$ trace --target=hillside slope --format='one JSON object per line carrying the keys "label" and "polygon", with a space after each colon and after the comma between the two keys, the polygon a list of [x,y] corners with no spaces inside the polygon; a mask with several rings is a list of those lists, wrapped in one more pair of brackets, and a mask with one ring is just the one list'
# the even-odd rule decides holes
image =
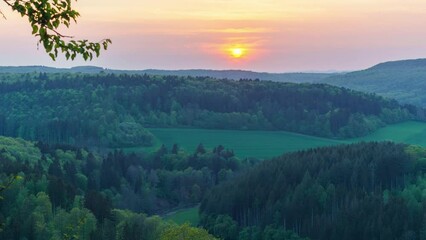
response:
{"label": "hillside slope", "polygon": [[321,81],[321,82],[333,85],[340,86],[360,91],[374,93],[389,98],[395,99],[403,103],[415,104],[419,106],[426,107],[426,78],[426,59],[419,59],[415,60],[407,60],[382,63],[368,69],[360,71],[352,72],[336,76],[332,76]]}

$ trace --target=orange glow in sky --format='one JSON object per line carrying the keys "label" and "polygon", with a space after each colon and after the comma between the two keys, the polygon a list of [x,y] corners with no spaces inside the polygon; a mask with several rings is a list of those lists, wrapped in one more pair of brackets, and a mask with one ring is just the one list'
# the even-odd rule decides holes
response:
{"label": "orange glow in sky", "polygon": [[[241,44],[231,44],[223,47],[223,50],[219,50],[222,52],[233,59],[236,59],[247,58],[250,53],[250,52],[247,45]],[[253,51],[253,49],[250,50]]]}
{"label": "orange glow in sky", "polygon": [[246,50],[242,48],[234,48],[230,49],[231,56],[235,58],[240,58],[245,54]]}
{"label": "orange glow in sky", "polygon": [[105,38],[111,38],[113,43],[108,51],[95,61],[88,63],[82,61],[68,62],[60,59],[54,63],[41,49],[37,50],[37,41],[32,35],[28,22],[15,13],[10,12],[4,4],[0,3],[0,8],[8,19],[0,19],[0,30],[1,34],[0,41],[0,65],[45,65],[63,67],[87,64],[119,69],[188,69],[193,68],[226,69],[234,68],[261,71],[283,72],[288,71],[307,71],[348,70],[365,68],[382,61],[426,57],[426,0],[402,0],[263,0],[164,0],[160,1],[142,0],[84,0],[73,3],[75,7],[81,14],[78,24],[64,30],[64,34],[98,41]]}

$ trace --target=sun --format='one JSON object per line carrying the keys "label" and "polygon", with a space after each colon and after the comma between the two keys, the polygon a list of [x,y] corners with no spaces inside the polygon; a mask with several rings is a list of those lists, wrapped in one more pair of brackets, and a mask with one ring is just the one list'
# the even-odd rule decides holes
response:
{"label": "sun", "polygon": [[230,51],[231,56],[235,58],[240,58],[245,54],[246,50],[246,49],[238,47],[239,48],[231,48]]}

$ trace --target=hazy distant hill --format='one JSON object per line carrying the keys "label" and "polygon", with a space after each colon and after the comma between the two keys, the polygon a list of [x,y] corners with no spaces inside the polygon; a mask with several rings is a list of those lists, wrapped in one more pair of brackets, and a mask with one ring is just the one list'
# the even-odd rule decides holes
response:
{"label": "hazy distant hill", "polygon": [[334,85],[345,87],[356,90],[375,93],[387,97],[396,99],[403,103],[408,103],[426,107],[426,59],[418,59],[414,60],[409,60],[388,62],[382,63],[365,70],[352,72],[337,76],[332,76],[322,81],[322,82]]}
{"label": "hazy distant hill", "polygon": [[318,82],[326,78],[339,74],[333,73],[275,73],[257,72],[238,70],[146,70],[142,71],[136,71],[154,75],[165,75],[188,76],[196,77],[199,76],[208,76],[208,77],[224,79],[224,78],[236,80],[243,79],[251,79],[268,80],[280,82],[308,83]]}
{"label": "hazy distant hill", "polygon": [[280,82],[309,83],[319,82],[320,81],[331,76],[340,75],[336,73],[274,73],[258,72],[238,70],[205,70],[201,69],[189,70],[158,70],[154,69],[140,70],[121,70],[105,69],[100,67],[90,66],[84,66],[69,68],[55,68],[43,66],[25,66],[21,67],[0,67],[0,73],[31,73],[35,72],[56,73],[62,73],[66,72],[77,73],[89,73],[89,74],[102,72],[109,73],[145,74],[166,76],[167,75],[201,77],[208,77],[224,79],[225,78],[234,80],[245,79],[251,79],[268,80]]}
{"label": "hazy distant hill", "polygon": [[70,68],[58,68],[43,66],[0,66],[0,73],[32,73],[36,72],[49,73],[63,73],[67,72],[74,73],[101,73],[99,72],[106,70],[102,68],[94,66],[81,66]]}

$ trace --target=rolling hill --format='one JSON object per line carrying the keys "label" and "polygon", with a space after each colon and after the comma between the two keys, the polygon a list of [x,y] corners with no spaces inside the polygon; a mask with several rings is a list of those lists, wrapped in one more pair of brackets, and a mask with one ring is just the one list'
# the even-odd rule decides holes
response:
{"label": "rolling hill", "polygon": [[424,94],[426,91],[426,59],[418,59],[414,60],[408,60],[388,62],[382,63],[365,70],[352,72],[336,76],[330,76],[320,82],[343,87],[359,91],[374,93],[389,98],[395,99],[402,103],[407,103],[419,106],[426,107],[426,95]]}
{"label": "rolling hill", "polygon": [[80,66],[69,68],[58,68],[43,66],[0,66],[0,73],[7,74],[12,74],[33,73],[101,73],[99,72],[106,70],[102,68],[94,66]]}

